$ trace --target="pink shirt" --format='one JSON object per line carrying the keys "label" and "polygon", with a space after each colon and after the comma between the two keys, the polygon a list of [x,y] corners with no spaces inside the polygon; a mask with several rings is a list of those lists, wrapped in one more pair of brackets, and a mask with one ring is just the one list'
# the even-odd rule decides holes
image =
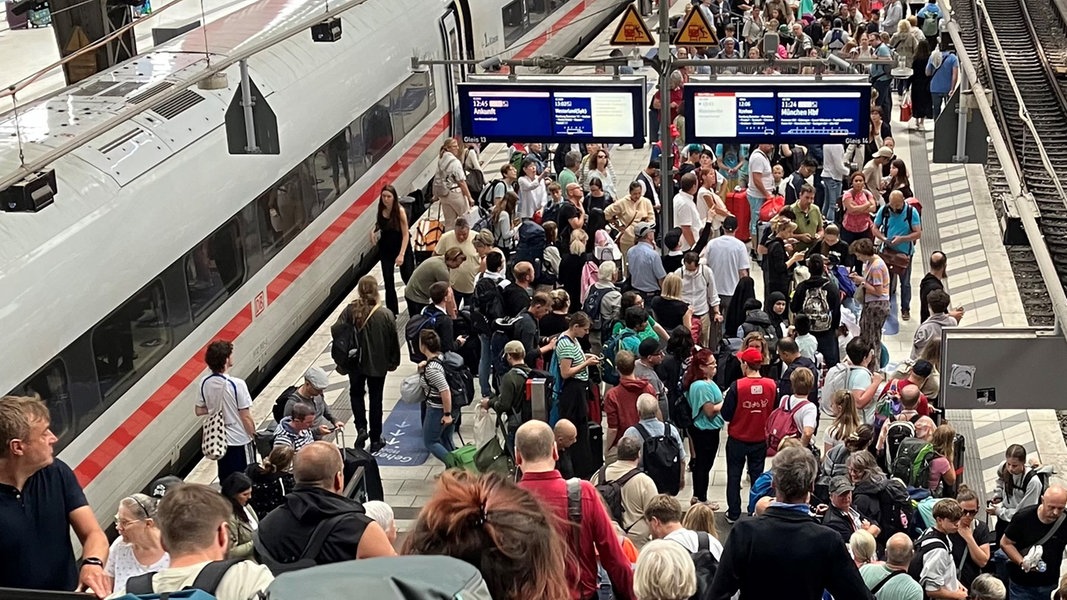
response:
{"label": "pink shirt", "polygon": [[930,472],[928,484],[928,488],[932,491],[935,490],[945,474],[953,468],[947,458],[939,456],[930,462]]}
{"label": "pink shirt", "polygon": [[876,255],[872,261],[867,265],[865,275],[866,281],[877,289],[882,293],[875,293],[868,291],[865,294],[865,303],[879,301],[890,301],[889,291],[890,274],[886,264],[882,258]]}
{"label": "pink shirt", "polygon": [[868,231],[872,223],[871,217],[869,213],[864,213],[854,214],[847,212],[850,207],[853,208],[873,199],[873,195],[866,189],[862,190],[862,197],[854,198],[853,194],[853,190],[850,186],[843,194],[842,199],[842,205],[846,212],[842,222],[843,227],[847,230],[854,233],[860,233]]}

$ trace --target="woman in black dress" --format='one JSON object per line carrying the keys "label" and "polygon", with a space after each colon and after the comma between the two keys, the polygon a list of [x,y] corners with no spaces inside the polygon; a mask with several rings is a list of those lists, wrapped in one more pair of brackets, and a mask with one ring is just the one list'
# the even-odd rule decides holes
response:
{"label": "woman in black dress", "polygon": [[926,68],[931,52],[930,48],[925,39],[918,42],[915,56],[912,65],[913,73],[911,79],[911,87],[912,117],[915,121],[917,130],[925,131],[924,119],[934,118],[933,103],[930,90],[930,78],[926,73]]}
{"label": "woman in black dress", "polygon": [[409,240],[407,213],[399,203],[396,189],[391,185],[386,185],[381,189],[376,215],[376,223],[371,235],[372,244],[378,244],[383,284],[385,288],[386,305],[395,315],[398,311],[398,299],[394,282],[395,269],[403,264]]}
{"label": "woman in black dress", "polygon": [[690,326],[689,321],[692,317],[689,305],[681,299],[682,287],[682,278],[676,273],[668,273],[663,281],[661,295],[653,298],[650,305],[654,319],[665,329],[670,331],[681,325]]}

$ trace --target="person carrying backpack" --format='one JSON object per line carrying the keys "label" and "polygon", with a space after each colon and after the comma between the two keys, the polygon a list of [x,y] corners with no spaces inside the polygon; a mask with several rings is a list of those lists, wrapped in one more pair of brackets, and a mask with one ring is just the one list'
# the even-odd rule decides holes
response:
{"label": "person carrying backpack", "polygon": [[644,472],[652,478],[659,493],[675,495],[685,486],[686,454],[680,433],[672,424],[661,421],[658,417],[658,399],[653,394],[642,394],[637,400],[637,409],[640,420],[625,431],[623,437],[641,441],[641,456],[640,463]]}
{"label": "person carrying backpack", "polygon": [[603,334],[604,330],[618,318],[622,293],[615,284],[618,274],[618,268],[614,261],[603,261],[597,269],[597,281],[588,290],[586,298],[582,305],[582,311],[588,315],[593,323],[590,335],[590,345],[594,352],[601,347],[603,342],[607,341],[610,336]]}
{"label": "person carrying backpack", "polygon": [[1038,504],[1042,495],[1049,485],[1049,479],[1054,470],[1050,467],[1041,467],[1034,461],[1027,465],[1027,450],[1020,444],[1010,444],[1005,452],[1005,460],[997,470],[997,482],[992,500],[993,504],[987,508],[987,514],[997,516],[995,531],[997,541],[1002,536],[1019,509]]}
{"label": "person carrying backpack", "polygon": [[645,517],[653,540],[663,540],[681,545],[691,555],[696,572],[697,586],[696,593],[690,598],[700,600],[708,600],[712,599],[711,590],[723,551],[723,545],[708,533],[689,530],[684,528],[681,523],[683,515],[681,506],[676,498],[662,493],[651,500],[645,510]]}
{"label": "person carrying backpack", "polygon": [[777,454],[779,445],[785,438],[799,438],[803,447],[812,447],[812,439],[818,419],[818,407],[808,400],[807,396],[814,383],[814,376],[811,370],[801,367],[794,370],[790,378],[793,394],[782,397],[777,408],[771,411],[766,423],[767,445],[767,456],[772,457]]}
{"label": "person carrying backpack", "polygon": [[850,455],[846,461],[849,476],[855,487],[853,494],[853,505],[859,513],[865,515],[881,529],[880,534],[876,538],[880,553],[889,537],[896,533],[910,533],[913,527],[913,519],[917,517],[906,487],[901,481],[887,478],[878,465],[874,456],[865,449]]}
{"label": "person carrying backpack", "polygon": [[810,277],[796,286],[791,302],[791,310],[795,315],[807,315],[810,325],[810,333],[815,337],[819,351],[823,356],[823,362],[827,365],[836,365],[839,361],[839,348],[837,338],[837,331],[841,322],[841,299],[839,287],[836,281],[827,275],[825,258],[819,254],[810,254],[807,259],[806,264],[810,273]]}
{"label": "person carrying backpack", "polygon": [[655,483],[649,475],[643,472],[638,463],[640,456],[642,444],[639,438],[624,436],[618,443],[618,459],[613,464],[602,466],[592,480],[605,503],[612,518],[633,542],[637,548],[641,548],[649,539],[648,523],[645,519],[645,510],[651,500],[658,495]]}

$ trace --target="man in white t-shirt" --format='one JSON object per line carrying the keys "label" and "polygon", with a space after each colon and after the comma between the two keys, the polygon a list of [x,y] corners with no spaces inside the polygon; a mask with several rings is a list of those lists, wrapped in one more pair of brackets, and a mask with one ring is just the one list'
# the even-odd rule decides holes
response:
{"label": "man in white t-shirt", "polygon": [[699,187],[696,174],[691,172],[682,176],[679,182],[680,190],[673,199],[673,205],[674,225],[682,230],[681,244],[679,249],[683,252],[690,250],[695,246],[704,224],[704,219],[696,206],[695,195]]}
{"label": "man in white t-shirt", "polygon": [[[170,553],[170,566],[160,571],[132,578],[127,581],[127,592],[138,594],[161,594],[190,588],[201,589],[219,600],[249,600],[265,589],[274,579],[269,569],[250,560],[243,560],[223,569],[216,585],[205,585],[211,570],[219,568],[215,563],[226,560],[229,541],[228,523],[232,515],[232,506],[228,500],[207,486],[196,484],[183,484],[170,489],[159,503],[157,515],[163,545]],[[149,586],[148,591],[142,591],[142,586]]]}
{"label": "man in white t-shirt", "polygon": [[218,475],[220,482],[234,472],[244,472],[248,465],[255,461],[255,452],[253,442],[256,429],[250,413],[252,401],[247,385],[244,381],[227,373],[233,365],[233,345],[230,341],[218,340],[209,345],[205,353],[205,361],[212,373],[200,380],[200,396],[195,405],[195,415],[200,416],[214,414],[221,408],[225,426],[227,450],[224,456],[218,460]]}
{"label": "man in white t-shirt", "polygon": [[668,540],[678,543],[691,553],[697,553],[700,535],[706,535],[709,539],[710,551],[716,560],[720,560],[723,550],[722,544],[715,538],[708,534],[695,532],[684,528],[681,524],[683,514],[681,506],[675,497],[664,494],[660,494],[649,501],[645,509],[645,517],[652,538]]}
{"label": "man in white t-shirt", "polygon": [[755,245],[759,218],[759,211],[763,204],[772,198],[774,185],[770,155],[774,148],[774,144],[760,144],[757,149],[753,151],[749,159],[749,178],[747,190],[747,195],[751,210],[750,231]]}
{"label": "man in white t-shirt", "polygon": [[715,287],[720,297],[719,314],[726,314],[733,294],[741,277],[749,276],[751,267],[749,253],[744,244],[735,235],[738,224],[737,218],[731,215],[726,217],[723,222],[724,234],[711,240],[706,247],[704,253],[705,262],[712,272],[715,282]]}

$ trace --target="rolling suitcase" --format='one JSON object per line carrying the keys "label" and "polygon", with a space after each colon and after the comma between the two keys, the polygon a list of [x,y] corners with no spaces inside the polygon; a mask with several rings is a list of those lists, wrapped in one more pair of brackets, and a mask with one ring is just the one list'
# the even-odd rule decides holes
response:
{"label": "rolling suitcase", "polygon": [[[384,501],[384,491],[378,465],[375,457],[364,449],[358,448],[346,447],[342,430],[338,430],[337,440],[343,461],[343,470],[345,485],[343,496],[362,502],[370,500],[377,500]],[[357,472],[362,467],[362,483],[353,480],[353,477]]]}
{"label": "rolling suitcase", "polygon": [[589,453],[591,457],[592,463],[586,467],[585,472],[590,474],[600,469],[604,463],[603,440],[603,430],[600,423],[590,421],[588,425],[589,429],[588,431]]}

